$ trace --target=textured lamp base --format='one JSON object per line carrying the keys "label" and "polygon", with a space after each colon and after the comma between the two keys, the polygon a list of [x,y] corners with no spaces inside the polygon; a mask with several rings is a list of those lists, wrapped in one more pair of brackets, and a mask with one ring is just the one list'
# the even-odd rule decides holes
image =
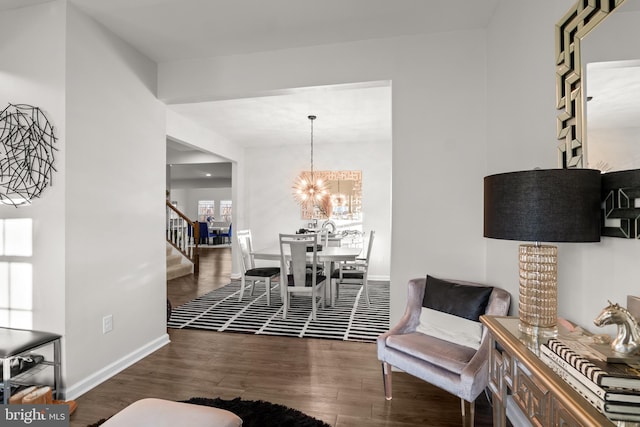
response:
{"label": "textured lamp base", "polygon": [[519,330],[527,335],[546,336],[557,336],[557,247],[549,245],[528,244],[519,246],[519,264],[520,270],[519,293]]}

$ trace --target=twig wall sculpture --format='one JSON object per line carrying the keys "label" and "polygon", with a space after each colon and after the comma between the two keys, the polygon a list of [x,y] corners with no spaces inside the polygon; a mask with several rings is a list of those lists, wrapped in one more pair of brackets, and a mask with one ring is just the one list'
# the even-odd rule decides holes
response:
{"label": "twig wall sculpture", "polygon": [[33,198],[40,197],[41,193],[52,181],[52,175],[55,170],[54,165],[55,137],[53,127],[40,108],[24,104],[9,104],[0,114],[0,203],[9,204],[17,206],[30,203]]}

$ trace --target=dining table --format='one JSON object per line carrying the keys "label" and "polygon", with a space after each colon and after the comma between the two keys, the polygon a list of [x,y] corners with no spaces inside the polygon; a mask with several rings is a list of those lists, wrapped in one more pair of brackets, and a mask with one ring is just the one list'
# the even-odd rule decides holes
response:
{"label": "dining table", "polygon": [[[328,246],[323,246],[321,250],[317,251],[317,260],[323,263],[326,274],[329,281],[329,287],[325,286],[325,305],[327,300],[327,290],[330,292],[329,297],[331,307],[335,304],[336,290],[336,283],[331,281],[331,267],[333,262],[355,261],[362,251],[362,248],[354,247]],[[276,260],[280,261],[281,257],[279,245],[275,245],[252,251],[253,259],[270,260]],[[309,258],[312,258],[314,252],[309,252]],[[284,289],[281,285],[281,296],[284,292]]]}

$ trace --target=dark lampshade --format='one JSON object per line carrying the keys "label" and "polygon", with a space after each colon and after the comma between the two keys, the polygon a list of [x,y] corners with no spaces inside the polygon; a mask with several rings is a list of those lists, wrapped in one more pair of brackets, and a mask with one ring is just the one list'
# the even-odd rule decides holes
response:
{"label": "dark lampshade", "polygon": [[601,176],[600,171],[591,169],[550,169],[546,170],[533,170],[505,173],[484,177],[484,236],[490,238],[536,242],[599,242],[601,233],[600,216],[600,200]]}

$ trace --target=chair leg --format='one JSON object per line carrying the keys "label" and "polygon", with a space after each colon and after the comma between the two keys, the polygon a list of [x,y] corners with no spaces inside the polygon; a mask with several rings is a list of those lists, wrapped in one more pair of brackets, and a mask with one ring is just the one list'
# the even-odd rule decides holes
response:
{"label": "chair leg", "polygon": [[332,307],[335,306],[336,298],[337,283],[337,279],[330,279],[330,302]]}
{"label": "chair leg", "polygon": [[385,400],[392,400],[392,369],[391,365],[386,362],[383,362],[382,365],[383,380],[385,396]]}
{"label": "chair leg", "polygon": [[269,306],[271,306],[271,291],[270,293],[271,287],[271,283],[270,278],[266,278],[265,283],[266,288],[267,304]]}
{"label": "chair leg", "polygon": [[287,315],[288,308],[289,302],[289,295],[288,291],[285,291],[283,295],[284,299],[283,304],[283,319],[286,319]]}
{"label": "chair leg", "polygon": [[246,282],[244,277],[242,277],[241,282],[241,286],[239,298],[239,301],[242,301],[243,296],[245,289]]}
{"label": "chair leg", "polygon": [[[332,300],[331,291],[332,290],[331,286],[326,286],[326,283],[324,287],[324,291],[325,305],[327,300],[328,301],[330,302]],[[331,279],[328,280],[331,281]]]}
{"label": "chair leg", "polygon": [[365,293],[366,301],[367,301],[367,305],[370,306],[370,299],[369,294],[368,281],[367,274],[365,271],[363,279],[363,285]]}
{"label": "chair leg", "polygon": [[316,294],[314,293],[313,292],[311,296],[312,308],[312,320],[316,321],[317,309]]}
{"label": "chair leg", "polygon": [[[462,424],[463,426],[474,427],[475,405],[475,401],[469,402],[461,398],[461,402]],[[470,407],[467,412],[467,406]]]}

